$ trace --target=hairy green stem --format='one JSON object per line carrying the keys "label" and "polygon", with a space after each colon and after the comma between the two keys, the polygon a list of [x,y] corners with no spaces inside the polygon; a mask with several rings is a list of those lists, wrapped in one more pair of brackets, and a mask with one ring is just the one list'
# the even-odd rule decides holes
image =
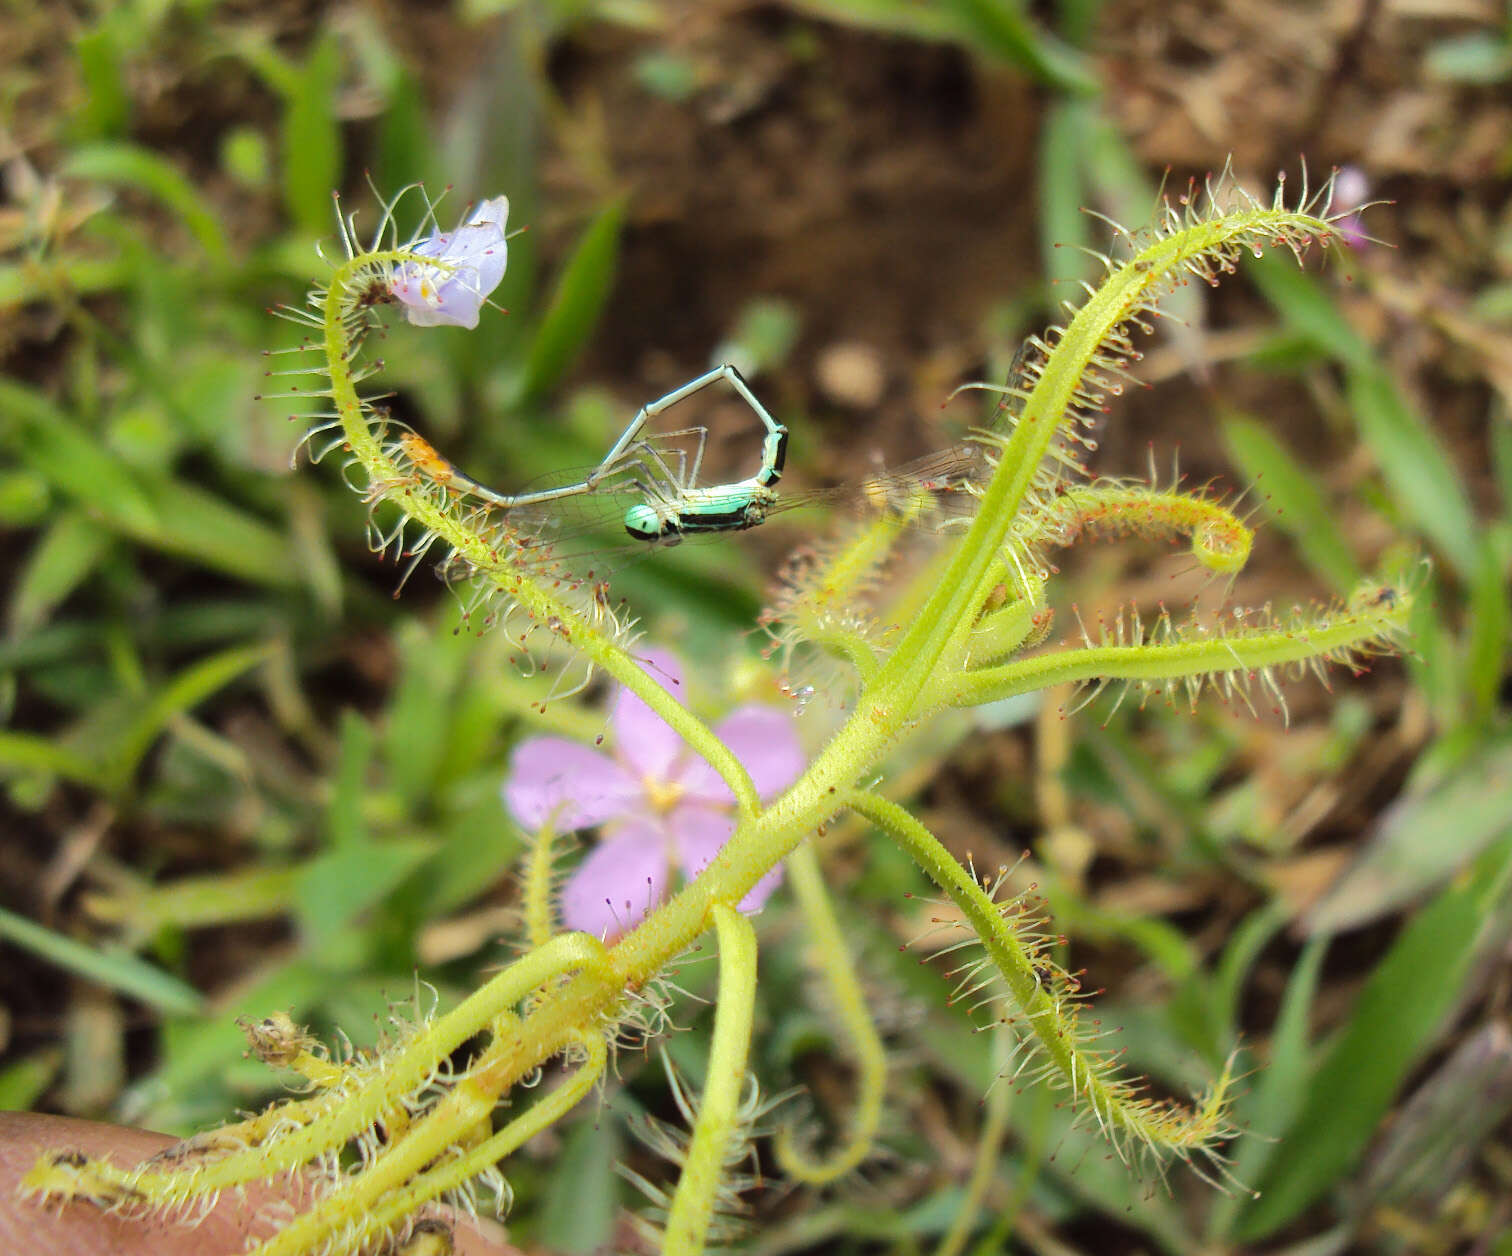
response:
{"label": "hairy green stem", "polygon": [[[346,1142],[371,1125],[396,1098],[417,1088],[453,1051],[552,977],[581,970],[611,974],[603,944],[584,933],[561,934],[520,958],[451,1011],[419,1029],[383,1067],[355,1077],[352,1084],[332,1086],[312,1099],[277,1105],[239,1130],[246,1145],[205,1163],[140,1170],[109,1168],[118,1184],[140,1192],[169,1192],[186,1199],[260,1179],[276,1169],[290,1170]],[[261,1145],[262,1138],[276,1127],[298,1126],[279,1136],[275,1148]]]}
{"label": "hairy green stem", "polygon": [[970,673],[957,679],[948,703],[965,708],[1061,684],[1116,680],[1155,682],[1193,680],[1234,674],[1241,688],[1247,677],[1289,665],[1306,665],[1318,660],[1372,647],[1402,623],[1402,606],[1395,605],[1357,614],[1341,614],[1329,622],[1310,623],[1303,629],[1284,627],[1196,639],[1126,645],[1095,646],[1045,654]]}
{"label": "hairy green stem", "polygon": [[[589,1034],[579,1037],[586,1058],[571,1076],[496,1133],[465,1152],[448,1157],[450,1142],[436,1148],[437,1167],[415,1174],[406,1172],[408,1165],[388,1174],[392,1181],[382,1182],[372,1168],[351,1179],[344,1187],[322,1198],[318,1209],[303,1214],[272,1239],[254,1249],[248,1256],[304,1256],[335,1231],[347,1243],[362,1244],[392,1232],[396,1225],[432,1201],[461,1187],[561,1119],[586,1096],[604,1075],[608,1051],[601,1036]],[[486,1120],[496,1101],[490,1098],[485,1105],[474,1102],[480,1120]]]}
{"label": "hairy green stem", "polygon": [[903,807],[864,790],[848,793],[846,803],[898,843],[962,911],[1033,1035],[1023,1040],[1042,1053],[1047,1063],[1038,1076],[1056,1076],[1112,1139],[1115,1150],[1128,1140],[1148,1147],[1202,1148],[1211,1142],[1220,1123],[1228,1086],[1227,1073],[1194,1111],[1186,1112],[1134,1099],[1131,1085],[1117,1075],[1113,1061],[1104,1053],[1093,1052],[1078,1036],[1077,1006],[1042,982],[1029,946],[1019,938],[1004,911],[1013,904],[996,903],[925,827]]}
{"label": "hairy green stem", "polygon": [[732,907],[717,903],[712,912],[719,945],[719,986],[706,1081],[686,1159],[668,1217],[663,1248],[664,1256],[698,1256],[703,1251],[725,1169],[727,1155],[740,1124],[738,1117],[750,1048],[757,975],[757,950],[754,930],[747,919]]}

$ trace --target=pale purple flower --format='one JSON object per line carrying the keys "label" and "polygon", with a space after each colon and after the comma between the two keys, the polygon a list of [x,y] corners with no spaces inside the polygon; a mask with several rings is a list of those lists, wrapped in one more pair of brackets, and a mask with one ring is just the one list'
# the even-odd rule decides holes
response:
{"label": "pale purple flower", "polygon": [[408,246],[411,253],[448,263],[447,267],[407,261],[395,267],[389,285],[394,296],[405,308],[406,320],[417,326],[453,325],[471,329],[478,325],[481,305],[502,280],[507,264],[506,224],[508,209],[508,197],[501,196],[481,202],[455,230],[435,234]]}
{"label": "pale purple flower", "polygon": [[1358,208],[1364,205],[1371,190],[1368,178],[1359,167],[1347,165],[1340,168],[1335,176],[1330,209],[1331,215],[1344,214],[1333,225],[1341,240],[1347,246],[1355,250],[1365,249],[1372,239],[1364,230]]}
{"label": "pale purple flower", "polygon": [[[559,832],[603,825],[603,836],[570,876],[561,894],[561,914],[565,927],[608,938],[629,930],[664,898],[674,869],[690,880],[713,861],[734,830],[734,797],[724,781],[633,693],[620,689],[610,717],[613,752],[608,755],[568,739],[548,736],[525,740],[515,750],[503,794],[509,810],[524,828],[534,831],[549,823]],[[793,783],[806,762],[791,717],[775,707],[748,704],[737,709],[714,730],[747,769],[762,800],[770,799]],[[681,691],[681,666],[670,654],[652,650],[648,670],[674,695]],[[739,904],[742,911],[758,911],[782,879],[780,865],[761,879]]]}

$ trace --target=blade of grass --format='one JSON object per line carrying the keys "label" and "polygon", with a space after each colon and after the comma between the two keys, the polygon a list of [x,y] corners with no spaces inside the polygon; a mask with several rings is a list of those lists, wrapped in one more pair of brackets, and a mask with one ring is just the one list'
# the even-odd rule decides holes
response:
{"label": "blade of grass", "polygon": [[590,336],[607,302],[613,285],[625,208],[624,198],[616,198],[601,210],[581,236],[559,280],[557,287],[528,353],[521,385],[521,400],[535,399],[549,392],[561,378]]}
{"label": "blade of grass", "polygon": [[21,431],[4,434],[14,444],[18,460],[34,469],[61,492],[76,500],[90,515],[133,540],[199,561],[240,578],[280,587],[292,586],[299,579],[288,560],[286,539],[265,524],[205,491],[168,476],[144,473],[137,477],[100,442],[43,394],[0,379],[0,413],[20,423]]}
{"label": "blade of grass", "polygon": [[95,437],[85,432],[45,395],[19,384],[0,378],[0,411],[6,423],[4,436],[18,462],[31,467],[62,492],[74,498],[112,526],[129,533],[152,534],[158,530],[157,515],[150,498],[127,471]]}
{"label": "blade of grass", "polygon": [[78,510],[64,510],[53,519],[26,557],[9,606],[8,623],[13,634],[24,635],[41,626],[59,606],[86,580],[110,545],[110,534]]}
{"label": "blade of grass", "polygon": [[[1304,1098],[1313,1059],[1309,1030],[1309,1022],[1329,939],[1320,936],[1309,941],[1292,971],[1285,990],[1269,1046],[1269,1058],[1258,1071],[1258,1080],[1252,1091],[1240,1092],[1237,1124],[1249,1134],[1234,1149],[1232,1177],[1247,1186],[1257,1180],[1280,1148],[1279,1136],[1294,1117]],[[1207,1232],[1211,1237],[1228,1236],[1249,1194],[1236,1192],[1215,1198]]]}
{"label": "blade of grass", "polygon": [[1258,490],[1262,510],[1291,537],[1308,566],[1340,594],[1356,589],[1364,578],[1335,522],[1336,518],[1316,482],[1266,426],[1237,413],[1227,413],[1221,420],[1221,431],[1229,457]]}
{"label": "blade of grass", "polygon": [[1335,1185],[1354,1166],[1405,1077],[1439,1033],[1444,1017],[1456,1005],[1463,981],[1488,944],[1487,921],[1505,924],[1496,906],[1504,901],[1512,871],[1512,839],[1504,839],[1479,858],[1470,873],[1443,893],[1411,921],[1363,988],[1352,1016],[1312,1078],[1300,1113],[1290,1126],[1257,1185],[1261,1195],[1244,1209],[1233,1230],[1240,1241],[1253,1241],[1275,1232]]}
{"label": "blade of grass", "polygon": [[948,7],[957,13],[968,45],[975,51],[988,53],[1026,70],[1043,82],[1061,91],[1091,97],[1100,94],[1100,83],[1081,53],[1038,25],[1029,15],[1027,6],[1014,0],[952,0]]}
{"label": "blade of grass", "polygon": [[78,258],[64,254],[19,265],[0,265],[0,310],[6,310],[32,301],[56,299],[66,295],[83,296],[116,289],[126,285],[136,271],[130,261],[118,258]]}
{"label": "blade of grass", "polygon": [[1209,994],[1209,1016],[1214,1027],[1213,1059],[1221,1059],[1232,1049],[1239,1036],[1240,996],[1248,975],[1262,952],[1286,922],[1286,908],[1278,899],[1252,911],[1236,928],[1225,947],[1212,977]]}
{"label": "blade of grass", "polygon": [[340,49],[334,37],[327,34],[315,44],[303,65],[296,72],[287,98],[282,130],[283,191],[286,207],[301,229],[317,236],[329,230],[332,220],[331,191],[340,184],[341,138],[337,123],[336,92],[341,70]]}
{"label": "blade of grass", "polygon": [[1473,724],[1486,728],[1494,719],[1500,698],[1507,662],[1509,638],[1512,634],[1512,603],[1505,576],[1512,553],[1512,525],[1502,522],[1485,532],[1470,587],[1468,640],[1465,645],[1465,689]]}
{"label": "blade of grass", "polygon": [[107,22],[77,34],[72,43],[84,89],[80,108],[73,121],[73,132],[77,138],[96,139],[120,134],[126,131],[131,115],[131,97],[126,87],[123,66],[125,52],[115,25]]}
{"label": "blade of grass", "polygon": [[107,772],[118,788],[124,788],[146,751],[168,723],[270,656],[273,648],[265,643],[234,648],[212,656],[188,667],[150,698],[123,731],[109,754]]}
{"label": "blade of grass", "polygon": [[56,1078],[63,1061],[63,1052],[55,1047],[44,1049],[17,1060],[0,1070],[0,1111],[22,1111],[30,1109]]}
{"label": "blade of grass", "polygon": [[1347,395],[1361,434],[1404,515],[1440,549],[1462,579],[1471,579],[1479,565],[1479,541],[1465,486],[1432,431],[1406,401],[1389,375],[1374,364],[1348,373]]}
{"label": "blade of grass", "polygon": [[1303,919],[1307,933],[1338,933],[1377,920],[1437,886],[1496,840],[1512,832],[1512,739],[1505,738],[1472,746],[1467,758],[1445,779],[1395,801],[1380,818],[1362,851],[1345,873]]}
{"label": "blade of grass", "polygon": [[164,157],[128,142],[110,142],[85,146],[74,150],[64,163],[63,173],[72,177],[131,186],[150,195],[176,215],[199,244],[212,264],[222,266],[228,262],[230,254],[228,242],[216,211],[187,176]]}
{"label": "blade of grass", "polygon": [[297,867],[250,867],[207,876],[182,877],[157,885],[131,884],[108,891],[91,892],[84,899],[87,912],[95,919],[139,937],[151,936],[164,927],[193,928],[274,917],[286,913],[299,872]]}
{"label": "blade of grass", "polygon": [[1037,26],[1027,17],[1025,6],[1013,0],[950,0],[946,3],[921,3],[916,0],[802,0],[795,6],[833,22],[924,40],[958,43],[976,53],[994,56],[1025,69],[1047,84],[1061,90],[1088,95],[1096,94],[1100,85],[1076,50]]}
{"label": "blade of grass", "polygon": [[571,1125],[544,1183],[537,1240],[550,1251],[586,1256],[611,1244],[617,1210],[616,1176],[612,1167],[621,1160],[622,1150],[616,1122],[580,1120]]}
{"label": "blade of grass", "polygon": [[1081,210],[1088,200],[1084,174],[1085,155],[1083,141],[1095,109],[1088,101],[1073,98],[1056,101],[1046,110],[1039,147],[1037,184],[1040,206],[1042,273],[1047,279],[1072,280],[1093,278],[1099,264],[1081,249],[1090,245],[1090,219]]}
{"label": "blade of grass", "polygon": [[84,757],[42,736],[0,729],[0,774],[42,773],[98,788],[105,788],[107,779],[104,769]]}
{"label": "blade of grass", "polygon": [[157,508],[156,526],[149,532],[135,537],[167,552],[185,557],[239,579],[276,588],[291,588],[302,578],[289,559],[289,540],[260,520],[197,486],[169,477],[144,477],[142,486],[150,492]]}
{"label": "blade of grass", "polygon": [[1348,366],[1363,369],[1372,366],[1373,356],[1370,346],[1355,332],[1321,284],[1293,263],[1271,254],[1248,260],[1244,273],[1271,303],[1292,331]]}
{"label": "blade of grass", "polygon": [[136,999],[167,1014],[189,1016],[201,1014],[204,1007],[202,996],[192,987],[129,952],[91,947],[0,907],[0,936],[63,969]]}
{"label": "blade of grass", "polygon": [[465,649],[473,644],[461,636],[437,635],[415,623],[399,625],[397,636],[400,653],[400,679],[390,702],[384,740],[385,778],[411,811],[418,809],[433,794],[448,744],[448,729],[456,715],[455,693],[459,678],[468,664]]}

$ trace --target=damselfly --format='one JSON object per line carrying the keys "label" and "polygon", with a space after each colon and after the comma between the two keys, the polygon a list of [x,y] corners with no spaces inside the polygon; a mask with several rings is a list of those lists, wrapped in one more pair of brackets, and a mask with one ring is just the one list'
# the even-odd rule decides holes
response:
{"label": "damselfly", "polygon": [[[756,475],[732,484],[700,491],[715,495],[701,508],[689,501],[688,511],[701,510],[711,519],[720,513],[716,504],[723,493],[743,494],[771,489],[781,477],[787,442],[787,429],[773,419],[735,367],[726,363],[686,383],[639,409],[604,458],[583,477],[537,490],[506,494],[491,488],[451,465],[419,434],[407,430],[397,436],[398,449],[415,474],[447,490],[471,496],[510,513],[596,492],[627,482],[649,486],[659,482],[695,485],[700,474],[707,428],[694,427],[667,434],[659,441],[645,436],[652,420],[683,400],[724,379],[760,419],[764,427],[762,466]],[[638,539],[662,539],[662,534],[645,531],[658,526],[645,512],[632,507],[634,526],[627,513],[626,528]],[[673,437],[692,437],[697,441],[690,469],[686,468],[686,454],[680,451],[668,452],[667,440]],[[675,473],[669,460],[673,457],[681,464]],[[754,525],[728,522],[726,528]]]}

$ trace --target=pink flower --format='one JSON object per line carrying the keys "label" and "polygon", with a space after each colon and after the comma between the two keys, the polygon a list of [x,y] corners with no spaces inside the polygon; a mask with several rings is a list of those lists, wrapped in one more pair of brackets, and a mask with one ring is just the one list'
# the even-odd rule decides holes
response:
{"label": "pink flower", "polygon": [[507,264],[507,244],[504,230],[508,211],[508,198],[503,196],[481,202],[455,231],[433,235],[410,246],[408,251],[448,263],[447,267],[428,266],[417,262],[406,262],[395,268],[389,285],[395,298],[404,305],[407,321],[416,326],[454,325],[470,329],[477,327],[482,303],[503,279]]}
{"label": "pink flower", "polygon": [[1344,215],[1333,224],[1343,244],[1356,250],[1366,249],[1372,239],[1364,230],[1359,209],[1364,206],[1371,190],[1368,178],[1358,167],[1347,165],[1340,168],[1335,176],[1330,211],[1333,215]]}
{"label": "pink flower", "polygon": [[[713,860],[734,830],[733,795],[722,779],[635,695],[622,688],[612,710],[613,756],[559,737],[531,738],[516,747],[504,789],[505,802],[518,823],[532,831],[552,822],[557,832],[604,825],[603,838],[571,874],[562,892],[561,913],[566,927],[604,937],[621,935],[641,920],[665,895],[674,867],[691,880]],[[749,704],[737,709],[714,729],[746,767],[763,801],[775,796],[795,780],[806,764],[791,718],[779,709]],[[648,670],[675,694],[681,690],[681,666],[668,652],[651,651]],[[744,912],[758,911],[781,880],[780,866],[762,878],[739,905]]]}

